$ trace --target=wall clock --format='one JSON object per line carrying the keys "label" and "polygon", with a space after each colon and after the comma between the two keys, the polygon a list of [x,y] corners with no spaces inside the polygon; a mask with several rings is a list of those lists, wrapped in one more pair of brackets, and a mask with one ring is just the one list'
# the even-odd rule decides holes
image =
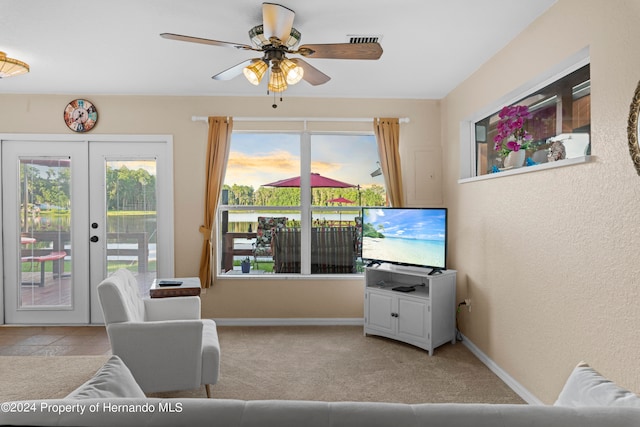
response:
{"label": "wall clock", "polygon": [[64,119],[66,124],[72,131],[79,132],[86,132],[91,130],[96,124],[98,117],[97,108],[90,102],[83,99],[75,99],[67,105],[64,111]]}

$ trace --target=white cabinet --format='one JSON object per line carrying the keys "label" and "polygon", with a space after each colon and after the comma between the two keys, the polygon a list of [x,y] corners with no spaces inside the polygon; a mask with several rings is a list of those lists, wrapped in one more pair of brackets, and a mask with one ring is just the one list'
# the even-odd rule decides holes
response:
{"label": "white cabinet", "polygon": [[[405,267],[383,264],[376,267],[367,267],[365,271],[365,311],[364,334],[383,336],[405,342],[427,350],[431,356],[435,348],[447,342],[456,343],[455,322],[456,271],[446,270],[440,274],[429,276],[429,268]],[[398,287],[408,287],[416,289],[410,292],[402,292],[392,289]]]}

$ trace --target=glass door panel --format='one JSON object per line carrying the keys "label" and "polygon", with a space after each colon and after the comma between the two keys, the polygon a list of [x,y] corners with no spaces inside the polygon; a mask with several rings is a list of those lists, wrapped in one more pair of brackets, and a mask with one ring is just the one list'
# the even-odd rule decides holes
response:
{"label": "glass door panel", "polygon": [[157,228],[156,205],[156,187],[157,167],[155,159],[138,159],[134,160],[106,160],[106,187],[107,245],[105,262],[108,276],[120,268],[126,268],[137,274],[140,294],[148,298],[150,285],[156,277],[156,246]]}
{"label": "glass door panel", "polygon": [[20,254],[20,279],[18,308],[54,307],[68,309],[72,308],[72,262],[71,219],[72,215],[71,174],[71,162],[69,158],[29,158],[19,159],[20,176],[18,192],[20,196],[20,232],[19,236]]}

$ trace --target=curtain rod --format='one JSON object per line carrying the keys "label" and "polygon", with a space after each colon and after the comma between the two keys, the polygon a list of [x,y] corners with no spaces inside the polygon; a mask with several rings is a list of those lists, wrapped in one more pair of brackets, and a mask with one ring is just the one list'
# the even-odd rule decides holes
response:
{"label": "curtain rod", "polygon": [[[233,121],[245,121],[268,122],[301,122],[372,122],[374,118],[338,118],[318,117],[314,118],[296,117],[233,117]],[[192,121],[196,122],[201,121],[208,122],[208,117],[204,116],[192,116]],[[409,123],[410,119],[407,117],[399,119],[399,123]]]}

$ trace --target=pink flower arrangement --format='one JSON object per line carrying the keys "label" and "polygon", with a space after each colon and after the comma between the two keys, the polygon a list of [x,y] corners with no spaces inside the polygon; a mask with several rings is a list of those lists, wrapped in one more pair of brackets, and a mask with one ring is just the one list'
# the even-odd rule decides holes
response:
{"label": "pink flower arrangement", "polygon": [[497,125],[498,132],[494,139],[494,150],[499,151],[501,156],[504,157],[512,151],[518,151],[521,149],[529,149],[531,145],[532,136],[523,128],[525,120],[532,117],[527,106],[505,106],[499,113],[500,120]]}

